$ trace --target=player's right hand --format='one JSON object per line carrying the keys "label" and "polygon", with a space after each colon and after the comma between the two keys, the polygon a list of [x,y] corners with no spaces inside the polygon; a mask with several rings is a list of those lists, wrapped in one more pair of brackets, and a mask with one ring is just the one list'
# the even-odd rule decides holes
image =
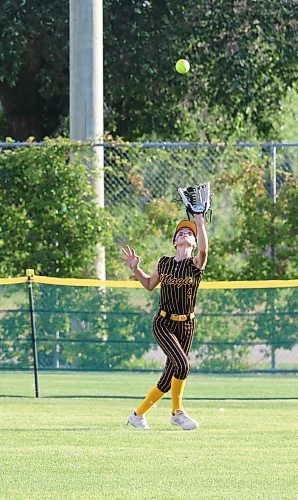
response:
{"label": "player's right hand", "polygon": [[135,250],[128,245],[124,247],[120,248],[120,253],[123,255],[119,257],[125,261],[128,266],[132,269],[134,269],[139,265],[140,261],[140,256],[136,255]]}

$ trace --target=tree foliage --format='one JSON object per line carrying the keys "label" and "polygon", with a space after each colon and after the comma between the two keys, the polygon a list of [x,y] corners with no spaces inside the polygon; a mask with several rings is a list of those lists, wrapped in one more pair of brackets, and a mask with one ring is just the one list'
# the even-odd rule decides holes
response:
{"label": "tree foliage", "polygon": [[100,213],[96,200],[94,187],[92,180],[95,174],[90,165],[91,155],[85,148],[78,145],[73,149],[67,140],[48,140],[43,147],[31,147],[4,150],[0,156],[0,262],[0,271],[2,275],[24,275],[25,268],[35,268],[37,273],[49,275],[82,276],[94,276],[94,266],[96,251],[96,244],[100,241],[102,233],[111,222],[104,212]]}
{"label": "tree foliage", "polygon": [[[278,137],[278,117],[282,99],[290,88],[297,84],[297,69],[298,5],[295,0],[250,0],[236,0],[232,2],[206,0],[181,2],[177,0],[149,1],[104,0],[104,66],[105,128],[129,140],[152,137],[177,140],[216,140],[264,138]],[[19,140],[33,134],[38,138],[56,131],[61,115],[68,116],[68,0],[46,0],[41,4],[35,0],[5,0],[0,10],[0,61],[2,69],[0,80],[0,98],[9,126],[10,134]],[[178,75],[174,69],[176,60],[182,56],[190,60],[191,70],[187,75]]]}
{"label": "tree foliage", "polygon": [[[153,132],[164,138],[213,138],[225,139],[235,133],[242,138],[254,134],[268,138],[277,116],[281,98],[297,80],[296,46],[297,42],[297,2],[259,1],[242,0],[233,2],[194,1],[182,2],[133,2],[128,5],[124,0],[112,0],[106,3],[107,21],[105,32],[106,54],[110,56],[105,62],[105,70],[111,80],[118,85],[107,86],[107,97],[118,115],[117,131],[126,137],[133,138]],[[174,73],[174,62],[181,57],[187,58],[191,64],[190,74],[181,77]],[[128,19],[128,23],[122,24],[123,16]]]}
{"label": "tree foliage", "polygon": [[239,166],[237,173],[224,174],[221,180],[226,186],[230,186],[235,194],[235,210],[237,214],[237,223],[233,237],[229,242],[227,247],[233,261],[231,272],[231,279],[290,279],[296,275],[298,266],[297,255],[297,210],[298,197],[296,181],[293,174],[289,172],[280,176],[283,180],[280,184],[275,201],[271,194],[272,187],[268,182],[268,170],[255,163],[246,162]]}
{"label": "tree foliage", "polygon": [[68,113],[68,51],[69,1],[49,0],[42,2],[35,0],[5,0],[1,3],[0,16],[0,28],[1,32],[0,47],[0,99],[9,127],[7,134],[19,140],[32,136],[40,139],[46,135],[52,134],[59,124],[60,116]]}

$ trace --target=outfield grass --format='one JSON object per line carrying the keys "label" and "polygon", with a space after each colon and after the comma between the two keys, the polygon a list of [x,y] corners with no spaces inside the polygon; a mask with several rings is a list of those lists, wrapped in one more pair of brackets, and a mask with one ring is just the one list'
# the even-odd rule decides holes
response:
{"label": "outfield grass", "polygon": [[[54,372],[50,373],[42,372],[38,376],[39,384],[39,393],[41,397],[120,397],[143,398],[150,387],[155,384],[160,376],[160,372],[148,372],[144,373],[130,372],[79,372]],[[187,383],[185,394],[186,398],[231,398],[298,398],[298,375],[219,375],[191,374]],[[0,396],[12,396],[35,397],[33,372],[0,372]]]}
{"label": "outfield grass", "polygon": [[[0,399],[0,498],[11,499],[173,499],[297,499],[297,442],[298,402],[294,400],[234,401],[186,400],[185,405],[189,413],[200,422],[200,430],[185,431],[169,425],[170,400],[163,400],[147,414],[151,431],[138,431],[125,425],[126,417],[139,401],[138,396],[155,382],[157,374],[119,374],[89,375],[87,374],[68,375],[73,394],[83,391],[83,381],[88,386],[87,395],[95,392],[94,384],[103,386],[97,392],[133,394],[133,399],[114,399],[90,397],[73,398],[55,397],[50,393],[59,390],[61,395],[66,392],[62,378],[44,374],[48,397],[4,397]],[[294,377],[253,377],[244,378],[220,377],[192,377],[189,381],[187,395],[214,391],[220,393],[231,391],[259,393],[262,386],[267,395],[271,384],[271,393],[283,395],[285,388],[293,393],[298,379]],[[0,374],[2,392],[5,378],[11,392],[22,392],[24,388],[20,384],[25,374]],[[261,379],[261,386],[255,383]]]}

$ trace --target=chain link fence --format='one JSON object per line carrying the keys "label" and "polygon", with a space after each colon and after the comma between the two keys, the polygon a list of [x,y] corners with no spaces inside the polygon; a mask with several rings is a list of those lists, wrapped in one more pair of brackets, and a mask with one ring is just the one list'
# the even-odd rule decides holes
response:
{"label": "chain link fence", "polygon": [[[266,173],[266,186],[268,197],[275,200],[281,187],[288,179],[289,174],[297,176],[298,144],[241,144],[230,146],[178,143],[145,143],[141,144],[106,144],[95,147],[104,147],[104,163],[105,207],[127,227],[131,224],[129,215],[134,209],[138,216],[148,210],[148,206],[157,200],[175,201],[178,197],[177,188],[208,181],[218,187],[213,202],[214,213],[223,213],[231,222],[234,215],[232,195],[220,180],[222,176],[236,170],[243,162],[261,165]],[[143,336],[137,344],[117,337],[121,329],[134,328],[145,337],[151,328],[147,309],[138,317],[140,294],[138,290],[129,304],[127,291],[116,299],[109,297],[108,308],[114,307],[113,311],[104,312],[100,317],[102,324],[98,325],[98,310],[97,305],[91,322],[88,310],[77,320],[73,311],[65,317],[55,316],[48,317],[61,302],[44,291],[39,297],[51,301],[51,308],[42,304],[36,312],[40,326],[39,351],[40,366],[45,369],[61,368],[68,369],[93,368],[92,356],[99,360],[97,349],[104,355],[104,361],[97,369],[119,369],[160,368],[164,362],[149,341]],[[259,332],[269,331],[265,342],[262,336],[255,338],[255,324],[247,331],[249,314],[238,327],[235,318],[239,316],[239,296],[234,304],[236,310],[228,311],[230,324],[223,316],[221,324],[217,324],[217,315],[222,315],[222,304],[231,305],[231,298],[225,297],[224,301],[203,299],[205,310],[210,304],[210,310],[204,313],[200,330],[205,342],[194,344],[193,365],[199,370],[249,370],[297,370],[297,350],[295,321],[298,308],[294,305],[277,317],[276,300],[280,300],[284,308],[289,302],[289,297],[284,298],[282,294],[274,301],[273,312],[270,317],[265,315],[266,309],[260,312],[260,303],[267,304],[270,311],[271,298],[256,299],[250,306],[262,321]],[[0,368],[26,367],[31,366],[28,314],[28,307],[21,305],[25,295],[16,289],[11,296],[4,295],[4,304],[1,308]],[[79,338],[69,336],[70,328],[75,329],[80,326],[80,333],[94,331],[97,336],[98,328],[106,332],[115,331],[116,339]],[[97,295],[81,299],[69,291],[71,307],[79,302],[97,304]],[[276,330],[284,334],[282,344],[275,344]],[[227,333],[234,332],[233,338],[221,338],[224,327]],[[128,352],[132,355],[124,362],[119,360],[123,352]],[[111,368],[110,361],[111,351],[115,354],[117,362]],[[44,335],[52,323],[51,338]],[[217,231],[218,222],[210,226],[211,231]],[[8,144],[9,148],[24,146],[24,144]],[[20,352],[17,364],[14,352]],[[134,312],[129,309],[132,303],[135,308]],[[136,357],[136,346],[141,354]],[[64,339],[61,332],[68,333]],[[216,338],[217,333],[221,335],[220,339]],[[17,311],[13,311],[15,302]],[[219,309],[215,311],[215,303]],[[157,246],[157,240],[152,244]]]}
{"label": "chain link fence", "polygon": [[[211,187],[217,185],[216,196],[212,201],[214,212],[222,210],[227,211],[232,204],[231,193],[226,188],[223,182],[220,187],[218,184],[225,173],[234,172],[243,162],[256,164],[262,167],[266,173],[266,187],[269,197],[275,200],[279,190],[287,180],[289,175],[297,176],[298,170],[298,143],[241,143],[233,145],[219,145],[199,143],[151,143],[105,143],[95,144],[95,149],[104,147],[104,204],[110,213],[117,217],[133,210],[144,211],[149,204],[157,200],[180,201],[177,191],[177,187],[185,187],[207,181],[211,181]],[[0,142],[0,151],[13,148],[43,146],[43,143],[6,143]],[[130,219],[126,217],[122,220],[128,224]]]}
{"label": "chain link fence", "polygon": [[[177,188],[194,185],[208,180],[212,183],[218,182],[218,178],[226,172],[234,171],[243,162],[254,162],[263,167],[266,172],[268,196],[274,199],[280,188],[287,179],[288,174],[297,174],[298,168],[298,143],[287,144],[281,143],[249,144],[240,144],[232,146],[225,146],[206,144],[174,143],[143,143],[145,144],[113,145],[105,144],[105,205],[111,213],[119,216],[119,212],[136,208],[144,209],[146,205],[156,199],[163,198],[174,201],[178,199]],[[226,209],[228,202],[228,195],[223,184],[221,196],[217,196],[213,203],[214,209]]]}
{"label": "chain link fence", "polygon": [[[33,354],[36,349],[36,362],[40,370],[92,371],[109,370],[161,370],[166,359],[152,336],[152,320],[158,309],[159,291],[155,290],[151,295],[141,288],[102,287],[95,283],[74,285],[74,280],[66,280],[62,286],[58,279],[38,277],[39,282],[26,283],[26,277],[17,284],[11,279],[0,285],[0,370],[31,369],[34,361]],[[230,373],[267,372],[298,372],[297,321],[297,287],[288,283],[283,287],[266,288],[266,281],[261,288],[253,288],[254,284],[245,283],[251,288],[202,288],[196,310],[196,322],[194,342],[191,354],[192,371]],[[30,289],[34,300],[28,300]]]}

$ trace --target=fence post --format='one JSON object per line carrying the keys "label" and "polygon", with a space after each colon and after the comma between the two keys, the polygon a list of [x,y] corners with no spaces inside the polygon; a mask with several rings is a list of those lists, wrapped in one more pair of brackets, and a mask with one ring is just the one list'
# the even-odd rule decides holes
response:
{"label": "fence post", "polygon": [[27,269],[26,272],[28,288],[29,300],[30,311],[31,327],[32,345],[33,357],[34,370],[35,392],[35,397],[37,398],[39,397],[38,376],[38,359],[37,350],[36,333],[35,324],[34,305],[33,290],[32,283],[32,279],[34,276],[34,269]]}
{"label": "fence post", "polygon": [[[277,193],[277,150],[276,145],[272,145],[271,149],[272,163],[273,163],[272,168],[272,176],[271,180],[272,188],[272,192],[273,204],[276,205]],[[271,344],[271,368],[272,370],[276,370],[276,361],[275,348],[274,344]],[[271,247],[272,257],[274,260],[275,256],[275,248]],[[275,316],[275,298],[273,298],[273,312]],[[274,228],[273,230],[273,236],[274,234]],[[275,210],[274,213],[275,215]]]}
{"label": "fence post", "polygon": [[277,150],[276,146],[272,146],[272,157],[273,163],[272,182],[272,195],[274,204],[276,204],[277,188],[277,157],[276,152],[277,154]]}

